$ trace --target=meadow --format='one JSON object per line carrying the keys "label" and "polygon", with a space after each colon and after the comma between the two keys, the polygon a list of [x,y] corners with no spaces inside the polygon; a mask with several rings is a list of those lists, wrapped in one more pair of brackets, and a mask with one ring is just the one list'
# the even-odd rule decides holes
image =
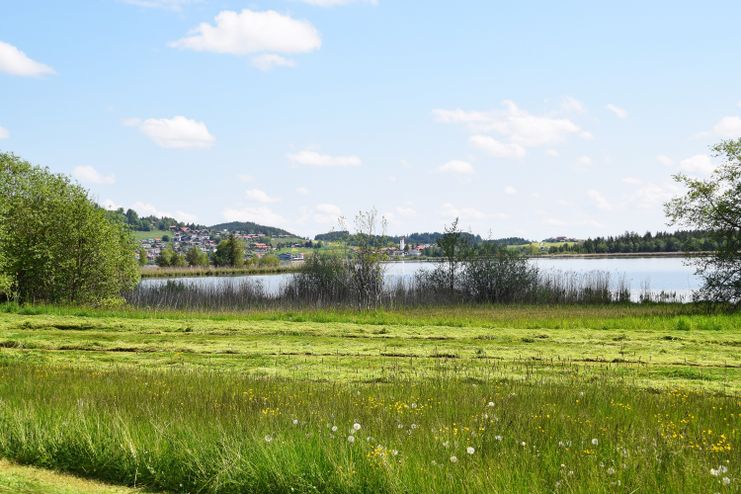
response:
{"label": "meadow", "polygon": [[261,311],[225,313],[3,306],[0,315],[0,458],[113,483],[162,492],[242,493],[258,492],[737,492],[741,463],[737,452],[741,414],[741,314],[706,313],[695,306],[649,305],[596,306],[494,306],[422,308],[393,311]]}

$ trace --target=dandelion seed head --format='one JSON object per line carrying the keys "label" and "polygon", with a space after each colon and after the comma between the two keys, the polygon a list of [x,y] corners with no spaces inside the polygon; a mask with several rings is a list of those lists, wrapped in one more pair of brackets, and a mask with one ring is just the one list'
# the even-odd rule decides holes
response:
{"label": "dandelion seed head", "polygon": [[297,425],[299,424],[299,420],[297,419],[293,419],[292,423],[294,424],[292,425]]}
{"label": "dandelion seed head", "polygon": [[353,444],[355,441],[355,437],[352,435],[350,435],[347,437],[347,441],[351,444]]}
{"label": "dandelion seed head", "polygon": [[727,486],[730,485],[731,481],[732,480],[728,477],[723,477],[722,480],[723,485]]}
{"label": "dandelion seed head", "polygon": [[466,450],[467,454],[472,455],[475,453],[475,448],[470,446],[466,448]]}
{"label": "dandelion seed head", "polygon": [[331,429],[332,432],[337,432],[338,428],[336,425],[334,426],[332,426]]}
{"label": "dandelion seed head", "polygon": [[268,443],[272,442],[273,438],[270,434],[264,436],[264,438],[265,442],[269,442]]}
{"label": "dandelion seed head", "polygon": [[456,463],[458,462],[458,458],[454,455],[450,457],[450,462],[452,463]]}
{"label": "dandelion seed head", "polygon": [[591,444],[595,446],[597,446],[599,444],[599,440],[597,438],[593,438],[591,441]]}
{"label": "dandelion seed head", "polygon": [[361,429],[361,425],[357,422],[353,424],[353,428],[356,432],[357,431]]}

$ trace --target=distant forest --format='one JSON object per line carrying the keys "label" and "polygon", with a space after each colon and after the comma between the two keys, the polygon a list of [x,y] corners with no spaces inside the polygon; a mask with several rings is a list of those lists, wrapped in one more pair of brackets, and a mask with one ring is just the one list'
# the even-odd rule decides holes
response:
{"label": "distant forest", "polygon": [[109,218],[122,222],[130,227],[133,231],[147,231],[168,230],[171,226],[184,227],[195,229],[206,228],[202,225],[190,224],[180,222],[173,218],[167,217],[160,217],[152,216],[140,217],[137,212],[131,209],[124,211],[123,207],[115,210],[105,212]]}
{"label": "distant forest", "polygon": [[643,235],[633,232],[627,232],[619,236],[598,237],[592,238],[573,244],[565,243],[559,246],[552,246],[547,249],[549,253],[642,253],[667,252],[686,252],[715,251],[718,247],[718,243],[708,232],[693,230],[692,231],[658,232],[654,234],[647,232]]}

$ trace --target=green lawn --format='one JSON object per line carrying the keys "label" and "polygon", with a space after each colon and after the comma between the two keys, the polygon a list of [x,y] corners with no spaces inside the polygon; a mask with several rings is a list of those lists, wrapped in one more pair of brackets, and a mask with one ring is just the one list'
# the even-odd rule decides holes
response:
{"label": "green lawn", "polygon": [[161,239],[163,235],[167,235],[172,239],[172,232],[168,230],[154,230],[152,231],[132,231],[134,237],[137,241],[147,239]]}
{"label": "green lawn", "polygon": [[741,315],[702,314],[693,306],[658,306],[444,308],[378,312],[320,311],[199,314],[51,307],[4,307],[0,321],[0,457],[124,485],[135,485],[168,492],[238,493],[249,492],[477,492],[737,492],[741,463],[737,452],[741,414]]}
{"label": "green lawn", "polygon": [[60,474],[52,471],[26,466],[17,465],[0,459],[0,494],[78,494],[82,493],[89,494],[142,494],[142,490],[123,487],[111,486],[83,479],[69,475]]}

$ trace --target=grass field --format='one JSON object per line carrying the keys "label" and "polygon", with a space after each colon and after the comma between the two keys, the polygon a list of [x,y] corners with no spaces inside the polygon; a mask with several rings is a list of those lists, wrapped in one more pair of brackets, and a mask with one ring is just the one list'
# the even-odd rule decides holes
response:
{"label": "grass field", "polygon": [[166,230],[153,230],[151,231],[132,231],[133,236],[137,241],[141,240],[150,239],[161,239],[164,235],[168,235],[171,239],[173,235],[172,231]]}
{"label": "grass field", "polygon": [[114,311],[74,308],[4,306],[0,318],[0,457],[119,484],[172,492],[737,492],[741,465],[738,449],[741,403],[741,315],[703,314],[691,306],[665,305],[601,307],[494,307],[419,309],[400,312],[354,312],[156,313],[126,309]]}

